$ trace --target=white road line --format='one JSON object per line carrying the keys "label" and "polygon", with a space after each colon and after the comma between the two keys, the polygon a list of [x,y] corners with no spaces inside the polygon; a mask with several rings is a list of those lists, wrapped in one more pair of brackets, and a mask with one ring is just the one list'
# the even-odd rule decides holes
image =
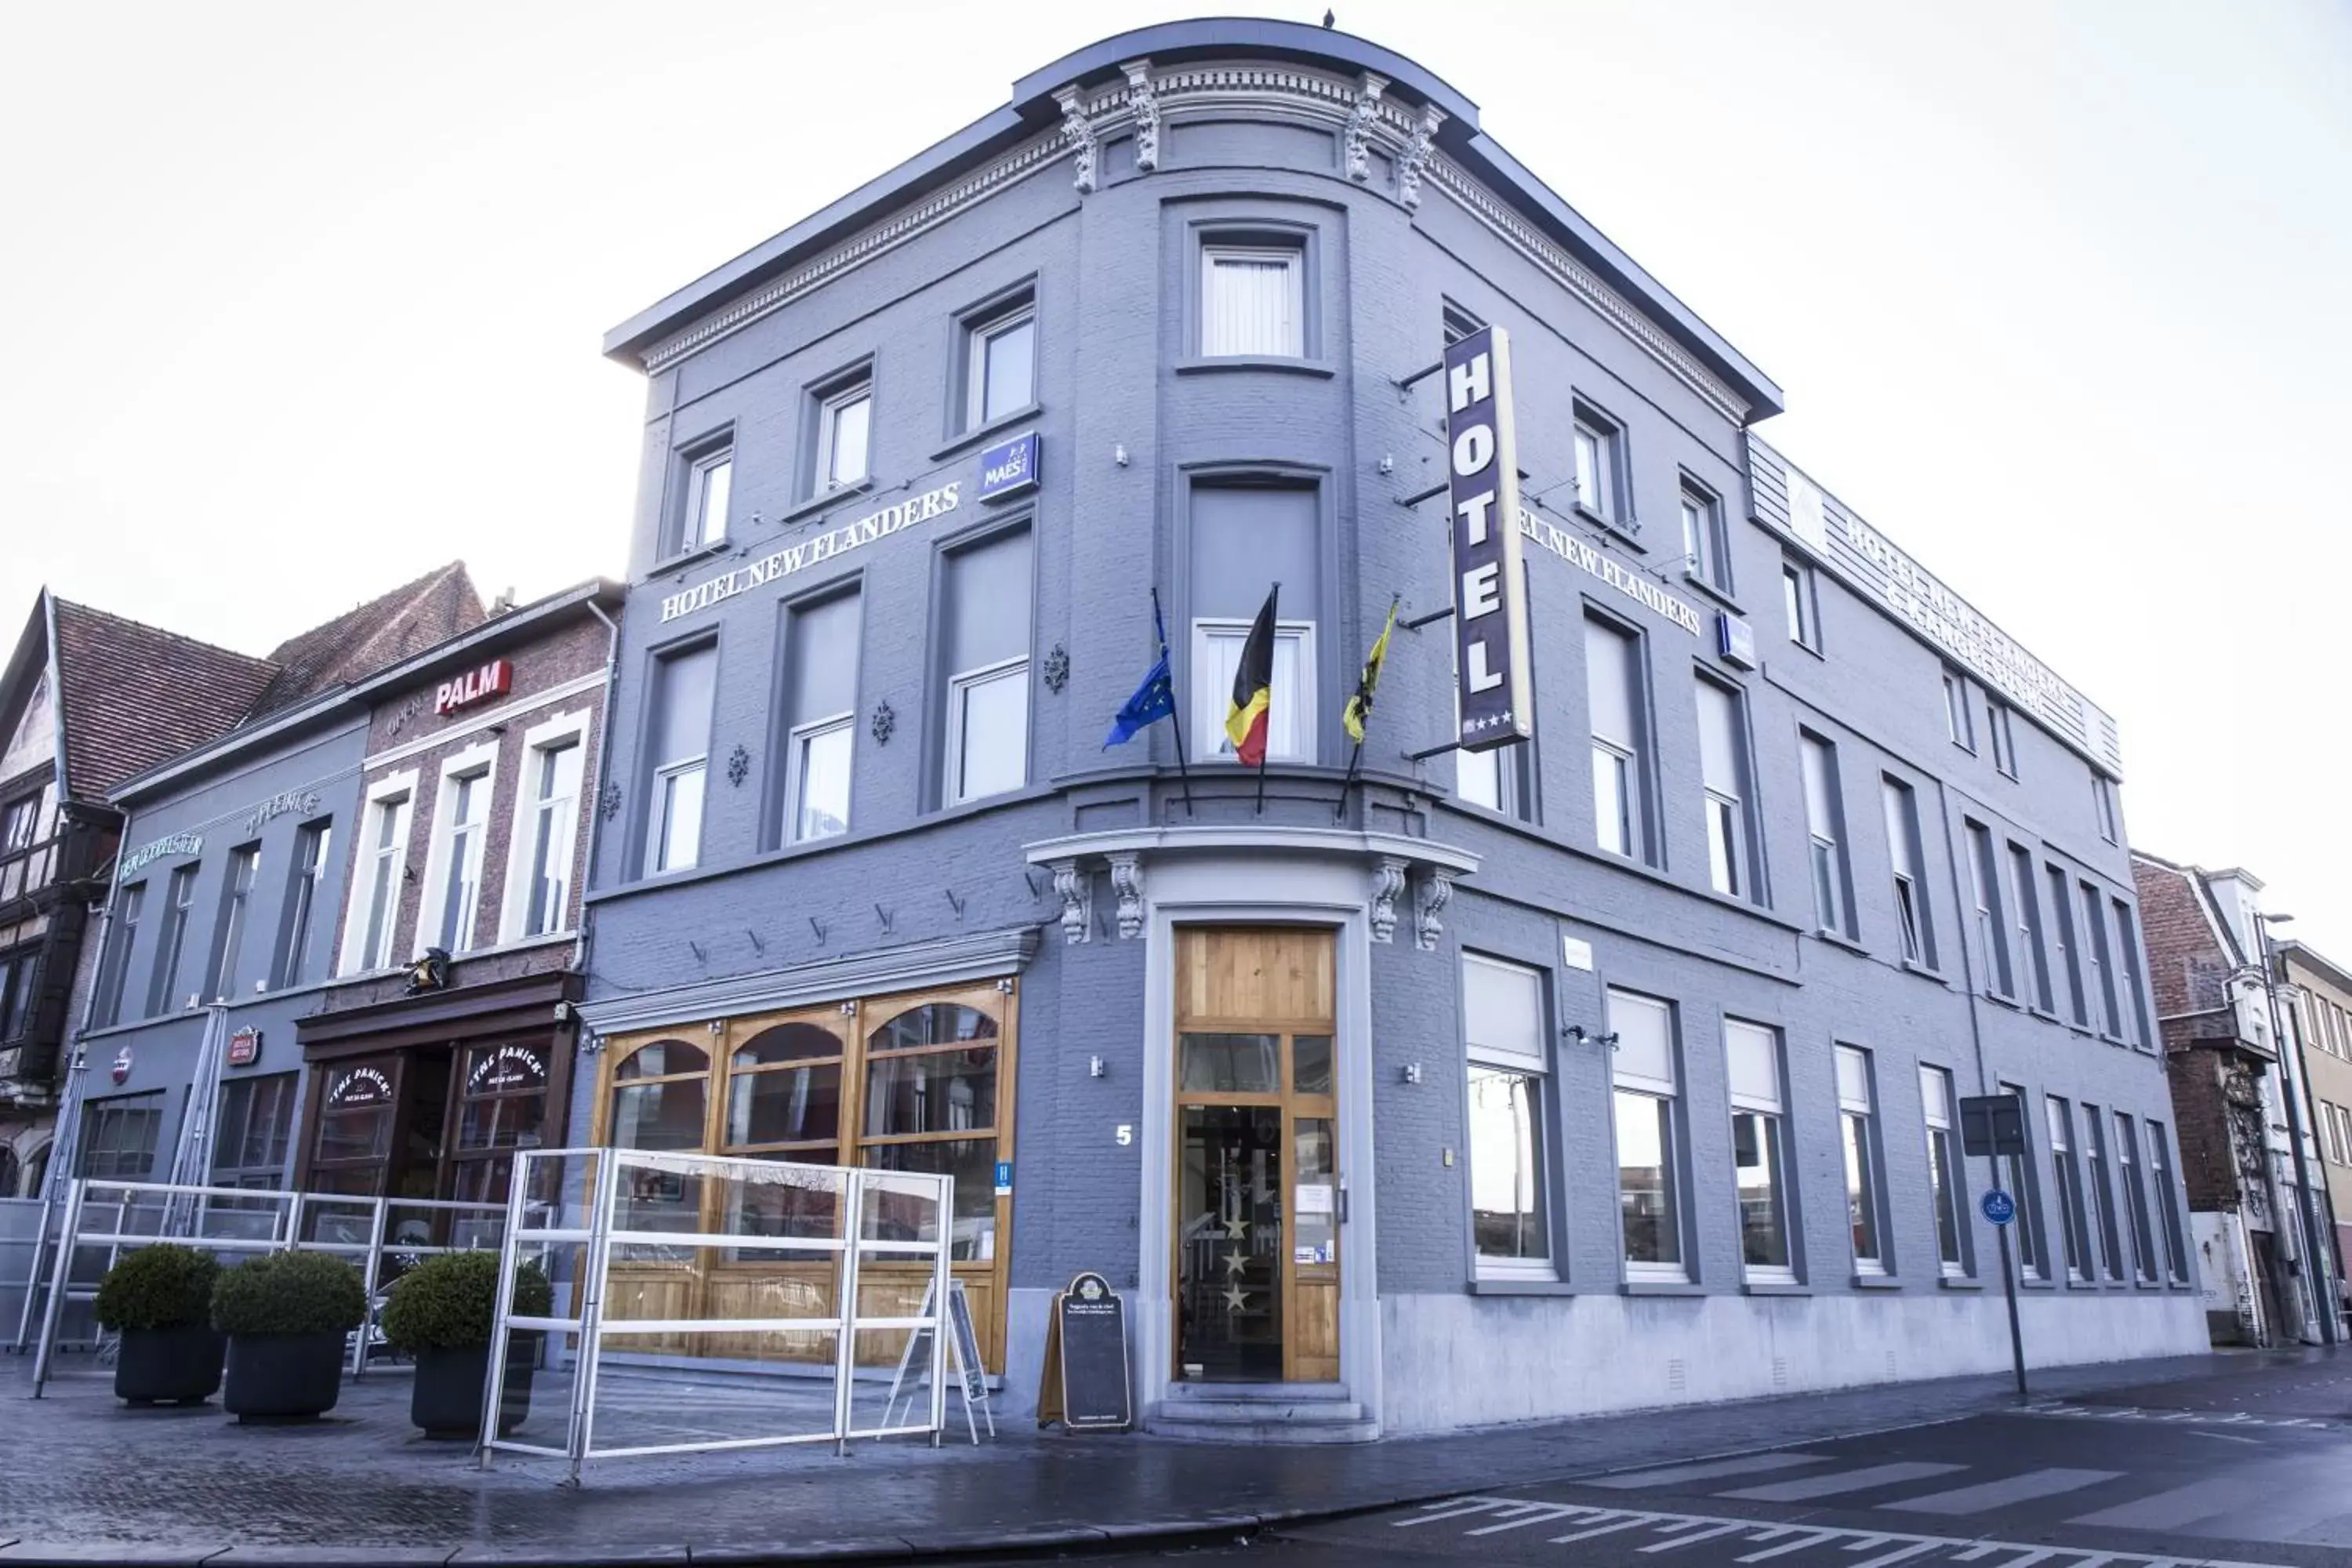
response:
{"label": "white road line", "polygon": [[1791,1502],[1952,1474],[1969,1468],[1964,1465],[1926,1462],[1897,1462],[1843,1471],[1813,1475],[1739,1489],[1717,1492],[1714,1496],[1748,1500]]}
{"label": "white road line", "polygon": [[1685,1464],[1597,1478],[1577,1483],[1580,1486],[1613,1489],[1636,1489],[1759,1473],[1825,1462],[1822,1456],[1778,1452],[1698,1463]]}
{"label": "white road line", "polygon": [[2001,1543],[1996,1542],[1982,1542],[1966,1551],[1955,1554],[1955,1560],[1958,1562],[1971,1562],[1979,1560],[2002,1548]]}
{"label": "white road line", "polygon": [[2124,1472],[2056,1467],[2028,1471],[1995,1481],[1879,1504],[1880,1509],[1951,1515],[1974,1513],[2073,1490],[2117,1478]]}
{"label": "white road line", "polygon": [[[1558,1537],[1549,1538],[1551,1543],[1567,1543],[1636,1527],[1653,1521],[1650,1516],[1638,1514],[1618,1521]],[[1605,1519],[1611,1516],[1604,1512],[1601,1517]]]}
{"label": "white road line", "polygon": [[1765,1561],[1796,1551],[1811,1547],[1837,1538],[1843,1531],[1829,1530],[1814,1532],[1758,1552],[1749,1553],[1734,1560],[1741,1564]]}
{"label": "white road line", "polygon": [[1425,1505],[1425,1509],[1444,1510],[1426,1512],[1420,1517],[1391,1521],[1391,1527],[1402,1528],[1440,1521],[1478,1513],[1490,1512],[1504,1505],[1500,1500],[1475,1499],[1464,1503],[1464,1499]]}
{"label": "white road line", "polygon": [[1505,1522],[1467,1531],[1467,1535],[1474,1537],[1491,1535],[1533,1524],[1549,1524],[1568,1517],[1592,1511],[1585,1509],[1556,1504],[1524,1505],[1530,1510],[1522,1517],[1510,1520]]}
{"label": "white road line", "polygon": [[1714,1526],[1696,1532],[1679,1536],[1674,1540],[1638,1549],[1644,1553],[1659,1553],[1738,1531],[1745,1527],[1740,1523],[1731,1522]]}
{"label": "white road line", "polygon": [[1936,1548],[1940,1542],[1931,1540],[1916,1542],[1895,1551],[1879,1555],[1855,1566],[1855,1568],[1885,1568]]}

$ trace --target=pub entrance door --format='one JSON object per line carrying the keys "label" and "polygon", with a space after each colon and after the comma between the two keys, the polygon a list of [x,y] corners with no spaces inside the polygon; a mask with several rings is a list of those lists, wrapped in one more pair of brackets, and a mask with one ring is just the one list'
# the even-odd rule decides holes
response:
{"label": "pub entrance door", "polygon": [[1176,931],[1175,1247],[1176,1378],[1193,1381],[1329,1382],[1339,1378],[1339,1225],[1344,1194],[1336,1163],[1334,938],[1328,931],[1303,927],[1184,927]]}

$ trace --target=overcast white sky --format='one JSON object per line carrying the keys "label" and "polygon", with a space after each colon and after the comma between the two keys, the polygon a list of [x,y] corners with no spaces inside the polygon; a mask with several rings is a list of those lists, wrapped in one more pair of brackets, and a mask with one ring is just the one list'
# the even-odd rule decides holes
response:
{"label": "overcast white sky", "polygon": [[[2352,835],[2346,832],[2347,416],[2352,410],[2352,6],[2337,0],[1880,3],[1876,0],[1582,0],[1540,5],[1335,0],[1341,26],[1418,59],[1481,105],[1485,127],[1783,385],[1790,409],[1763,433],[2121,720],[2132,841],[2168,857],[2254,868],[2305,938],[2352,963]],[[637,455],[640,378],[597,355],[603,329],[1003,101],[1012,79],[1111,30],[1228,6],[1068,5],[408,4],[373,7],[221,3],[10,7],[0,21],[0,294],[12,318],[0,398],[0,626],[13,626],[38,586],[252,652],[447,558],[467,559],[484,592],[535,595],[621,565]],[[1268,13],[1313,22],[1318,0]]]}

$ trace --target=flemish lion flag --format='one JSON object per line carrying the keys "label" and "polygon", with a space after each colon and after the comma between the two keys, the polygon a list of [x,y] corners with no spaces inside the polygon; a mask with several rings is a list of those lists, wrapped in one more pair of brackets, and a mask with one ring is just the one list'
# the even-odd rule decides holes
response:
{"label": "flemish lion flag", "polygon": [[1278,584],[1270,592],[1244,642],[1232,691],[1231,708],[1223,726],[1240,761],[1246,766],[1262,767],[1265,760],[1270,706],[1273,652],[1278,591]]}
{"label": "flemish lion flag", "polygon": [[1349,700],[1343,713],[1343,724],[1351,740],[1360,745],[1364,742],[1366,723],[1373,705],[1375,691],[1382,672],[1397,614],[1397,601],[1393,600],[1383,630],[1368,654],[1357,689]]}

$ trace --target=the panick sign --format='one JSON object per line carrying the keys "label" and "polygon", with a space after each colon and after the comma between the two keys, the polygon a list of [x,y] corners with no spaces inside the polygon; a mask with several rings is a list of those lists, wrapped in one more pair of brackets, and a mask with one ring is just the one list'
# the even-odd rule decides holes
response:
{"label": "the panick sign", "polygon": [[1507,335],[1501,328],[1483,328],[1446,348],[1444,360],[1449,455],[1449,511],[1455,589],[1456,668],[1460,747],[1479,752],[1526,740],[1532,735],[1531,692],[1518,520],[1519,496]]}

